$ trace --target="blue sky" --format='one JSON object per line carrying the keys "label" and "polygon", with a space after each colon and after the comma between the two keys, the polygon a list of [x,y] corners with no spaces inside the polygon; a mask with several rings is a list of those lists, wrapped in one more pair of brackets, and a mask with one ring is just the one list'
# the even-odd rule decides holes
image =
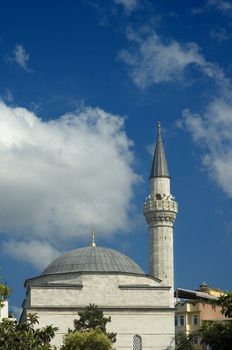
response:
{"label": "blue sky", "polygon": [[120,250],[131,257],[148,272],[148,243],[147,228],[142,213],[143,203],[149,192],[149,176],[155,139],[156,120],[161,119],[165,147],[170,171],[172,192],[179,204],[179,212],[174,231],[175,287],[195,288],[203,281],[216,288],[231,289],[232,237],[231,201],[232,193],[232,116],[231,50],[232,2],[212,0],[183,2],[177,1],[122,0],[92,1],[9,1],[1,5],[0,22],[0,193],[0,228],[2,277],[14,289],[10,302],[16,312],[24,297],[23,283],[25,279],[39,274],[51,259],[63,252],[90,244],[91,225],[95,226],[98,245],[108,246]]}

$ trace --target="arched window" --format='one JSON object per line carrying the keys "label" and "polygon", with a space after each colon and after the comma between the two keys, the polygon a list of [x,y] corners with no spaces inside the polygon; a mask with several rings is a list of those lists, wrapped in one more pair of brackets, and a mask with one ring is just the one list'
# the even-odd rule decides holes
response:
{"label": "arched window", "polygon": [[142,350],[142,339],[139,335],[135,335],[133,338],[133,350]]}

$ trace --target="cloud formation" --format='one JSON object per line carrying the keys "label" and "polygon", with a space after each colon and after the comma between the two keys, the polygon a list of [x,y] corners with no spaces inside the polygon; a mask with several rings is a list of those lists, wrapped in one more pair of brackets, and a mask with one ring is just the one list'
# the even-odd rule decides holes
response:
{"label": "cloud formation", "polygon": [[[192,67],[197,68],[202,75],[210,79],[216,88],[215,96],[211,98],[211,102],[206,105],[204,111],[198,114],[192,113],[189,109],[185,109],[182,114],[182,124],[192,135],[194,142],[202,148],[203,165],[208,170],[210,177],[214,179],[227,194],[232,197],[232,190],[230,184],[232,181],[232,105],[232,86],[230,81],[225,75],[223,70],[218,64],[206,60],[197,44],[191,42],[187,43],[180,43],[175,40],[164,40],[155,32],[148,27],[144,27],[140,32],[136,32],[131,29],[128,30],[127,35],[128,39],[131,44],[128,50],[122,50],[119,57],[127,65],[128,71],[133,81],[138,88],[142,89],[146,89],[153,85],[164,83],[176,82],[186,78],[185,72]],[[220,35],[226,34],[223,30]]]}
{"label": "cloud formation", "polygon": [[192,42],[181,44],[174,40],[165,41],[160,38],[157,33],[149,29],[139,33],[136,33],[130,29],[127,35],[129,41],[132,45],[126,50],[122,50],[119,55],[119,57],[127,66],[129,74],[135,84],[138,88],[145,89],[155,84],[159,84],[165,82],[177,81],[183,79],[186,69],[192,66],[195,66],[207,76],[211,78],[224,79],[223,73],[217,65],[206,61],[201,53],[198,45]]}
{"label": "cloud formation", "polygon": [[[117,231],[129,229],[130,215],[130,205],[133,195],[133,187],[139,180],[139,176],[133,171],[133,162],[132,143],[124,132],[124,118],[106,112],[99,108],[86,107],[78,112],[64,115],[58,119],[45,122],[40,119],[33,113],[24,108],[10,107],[0,101],[0,186],[1,190],[0,203],[0,232],[7,234],[9,238],[23,239],[27,242],[17,248],[22,252],[29,243],[35,248],[34,239],[43,242],[47,240],[58,247],[59,242],[70,237],[78,237],[88,234],[91,223],[96,227],[97,235],[110,235]],[[13,240],[6,245],[8,252],[14,251],[16,246]],[[47,255],[53,254],[53,250],[47,247]],[[26,258],[23,253],[17,253],[22,257]],[[28,242],[29,236],[34,244]],[[36,261],[30,258],[34,264],[38,265]]]}
{"label": "cloud formation", "polygon": [[29,58],[30,57],[23,46],[18,44],[19,45],[16,45],[13,51],[13,56],[11,60],[18,64],[19,66],[27,72],[29,72],[31,71],[28,66]]}
{"label": "cloud formation", "polygon": [[210,32],[210,33],[212,37],[213,38],[214,38],[219,42],[225,41],[230,39],[231,38],[231,34],[224,28],[218,28],[216,29],[212,29]]}
{"label": "cloud formation", "polygon": [[217,183],[229,197],[232,197],[232,189],[231,185],[232,181],[232,105],[231,100],[232,94],[230,90],[225,96],[217,97],[207,105],[205,111],[200,114],[195,114],[187,109],[183,111],[182,116],[185,128],[192,134],[194,142],[202,149],[202,155],[203,165],[207,170],[211,179],[215,180]]}
{"label": "cloud formation", "polygon": [[207,105],[202,113],[196,114],[192,113],[189,109],[185,109],[182,114],[182,124],[192,135],[194,142],[202,148],[203,165],[208,171],[210,175],[228,195],[232,197],[232,190],[230,184],[232,181],[232,105],[232,86],[230,81],[225,75],[223,70],[218,64],[206,60],[197,44],[193,43],[180,43],[174,40],[162,40],[156,32],[150,30],[150,28],[144,28],[143,31],[135,32],[130,29],[127,35],[131,45],[128,50],[121,51],[120,58],[127,65],[130,76],[137,87],[141,89],[145,89],[155,84],[175,82],[186,78],[185,71],[193,66],[204,76],[210,79],[211,83],[216,87],[215,91],[215,95]]}
{"label": "cloud formation", "polygon": [[135,10],[138,6],[139,5],[139,1],[137,0],[114,0],[115,4],[121,5],[123,6],[125,10],[128,14]]}
{"label": "cloud formation", "polygon": [[33,240],[29,242],[21,241],[19,242],[14,240],[10,240],[3,243],[3,248],[6,253],[15,259],[26,262],[32,264],[36,268],[40,270],[44,269],[51,261],[60,255],[60,252],[52,246],[52,245],[45,241],[37,241]]}
{"label": "cloud formation", "polygon": [[222,13],[226,15],[232,15],[232,3],[230,1],[222,0],[208,0],[207,5],[213,7]]}

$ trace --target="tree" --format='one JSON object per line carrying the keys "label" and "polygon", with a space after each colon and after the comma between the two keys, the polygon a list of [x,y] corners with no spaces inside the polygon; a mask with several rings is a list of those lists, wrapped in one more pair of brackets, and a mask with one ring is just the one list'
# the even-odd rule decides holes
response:
{"label": "tree", "polygon": [[232,292],[227,292],[227,293],[220,296],[218,300],[218,306],[219,304],[222,308],[221,313],[222,311],[222,314],[229,318],[232,318]]}
{"label": "tree", "polygon": [[200,330],[200,334],[202,342],[203,343],[210,345],[211,349],[214,350],[231,350],[232,338],[232,322],[231,320],[228,320],[224,321],[205,321],[203,322]]}
{"label": "tree", "polygon": [[113,344],[116,340],[116,333],[110,333],[106,331],[106,326],[108,322],[111,322],[111,317],[105,317],[102,310],[99,310],[97,306],[93,304],[90,304],[90,305],[84,308],[84,310],[78,313],[79,317],[79,319],[78,320],[74,320],[74,326],[75,330],[74,331],[84,332],[97,329],[101,330],[109,339]]}
{"label": "tree", "polygon": [[[25,323],[19,324],[16,320],[7,318],[3,318],[0,323],[0,350],[55,350],[56,348],[50,345],[51,339],[55,337],[55,332],[59,329],[51,325],[41,328],[34,329],[34,326],[39,323],[37,314],[30,314],[29,312]],[[4,301],[7,299],[11,292],[11,289],[4,284],[0,283],[0,308],[4,307]]]}
{"label": "tree", "polygon": [[70,332],[65,336],[64,340],[64,344],[62,348],[62,350],[113,350],[111,341],[110,340],[105,333],[104,333],[99,329],[93,329],[83,332],[76,331],[74,332]]}
{"label": "tree", "polygon": [[184,333],[177,333],[175,337],[176,350],[194,350],[194,342],[197,336],[194,334],[187,335]]}
{"label": "tree", "polygon": [[0,350],[47,350],[56,349],[50,345],[51,339],[55,336],[55,332],[58,328],[51,326],[47,326],[40,329],[34,329],[35,324],[38,324],[38,316],[35,314],[28,314],[26,323],[20,324],[15,320],[3,319],[0,325]]}
{"label": "tree", "polygon": [[[209,344],[212,350],[231,350],[232,338],[232,319],[221,321],[205,321],[203,322],[199,332],[203,343]],[[217,302],[217,305],[221,306],[222,310],[221,309],[222,314],[229,318],[232,318],[232,292],[228,292],[220,297]]]}
{"label": "tree", "polygon": [[7,285],[0,283],[0,307],[1,309],[4,305],[4,302],[9,296],[11,292],[11,290]]}

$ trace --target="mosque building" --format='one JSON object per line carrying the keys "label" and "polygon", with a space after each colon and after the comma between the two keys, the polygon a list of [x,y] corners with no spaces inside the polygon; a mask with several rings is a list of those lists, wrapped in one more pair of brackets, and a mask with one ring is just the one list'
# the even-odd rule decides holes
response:
{"label": "mosque building", "polygon": [[94,231],[91,246],[73,250],[62,255],[50,263],[40,275],[29,279],[25,280],[26,296],[23,305],[23,311],[21,317],[21,322],[25,321],[27,313],[37,313],[40,321],[39,327],[51,324],[59,328],[54,339],[54,344],[59,348],[62,343],[63,337],[67,332],[69,328],[73,329],[73,320],[78,317],[77,313],[90,304],[95,304],[103,311],[105,316],[111,316],[111,321],[108,325],[108,331],[117,332],[117,340],[114,346],[116,350],[159,350],[174,349],[174,314],[173,247],[173,226],[178,209],[177,205],[170,191],[170,178],[162,140],[160,123],[157,124],[157,137],[150,178],[150,193],[144,204],[144,213],[148,227],[149,247],[149,274],[145,273],[132,259],[116,250],[97,246],[95,242]]}

